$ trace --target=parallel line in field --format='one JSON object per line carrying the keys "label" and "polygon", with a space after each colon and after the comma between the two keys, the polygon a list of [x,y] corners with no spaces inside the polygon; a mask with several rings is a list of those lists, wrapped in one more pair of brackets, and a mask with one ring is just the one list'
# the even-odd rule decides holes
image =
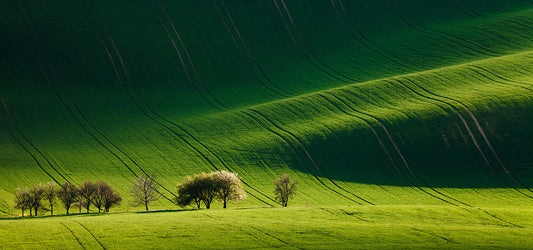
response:
{"label": "parallel line in field", "polygon": [[[355,115],[347,112],[341,108],[336,104],[330,100],[324,95],[319,93],[318,95],[336,108],[343,113],[349,116],[354,117],[362,121],[369,127],[376,139],[381,148],[391,163],[398,174],[408,182],[413,185],[414,185],[404,174],[399,168],[396,163],[393,159],[389,151],[386,147],[372,124],[367,120],[360,116]],[[357,112],[341,100],[340,100],[335,96],[330,93],[327,93],[330,95],[334,98],[341,102],[345,106],[352,110],[352,111]]]}
{"label": "parallel line in field", "polygon": [[[450,101],[453,101],[463,107],[468,113],[474,122],[477,129],[482,136],[485,142],[500,165],[505,171],[507,175],[520,185],[532,192],[530,189],[520,182],[517,178],[513,176],[510,172],[505,166],[496,152],[493,147],[481,126],[478,120],[471,110],[463,103],[455,99],[439,95],[432,92],[415,83],[415,82],[408,78],[402,78],[416,86],[425,92],[431,95],[442,99],[446,99]],[[405,85],[398,80],[396,80],[399,84],[410,90],[416,94],[435,101],[440,102],[449,106],[455,111],[463,123],[475,145],[478,150],[482,156],[486,163],[491,169],[496,176],[506,183],[511,187],[517,191],[523,194],[521,191],[509,183],[499,175],[498,175],[496,171],[481,148],[478,142],[468,124],[466,120],[461,114],[457,108],[449,102],[426,96],[420,93],[419,93]],[[526,197],[533,198],[530,195],[524,194]]]}
{"label": "parallel line in field", "polygon": [[[355,41],[363,46],[369,50],[379,55],[384,58],[389,60],[399,65],[409,69],[417,71],[422,69],[423,70],[427,70],[423,66],[417,65],[412,62],[410,62],[406,59],[399,56],[393,52],[381,45],[376,41],[371,40],[368,36],[363,33],[362,31],[352,19],[351,26],[347,23],[349,15],[345,8],[342,0],[338,0],[344,15],[342,15],[335,4],[334,0],[331,0],[331,3],[337,15],[343,24],[346,30]],[[358,38],[358,37],[352,30],[353,28],[356,32],[364,41]],[[363,42],[366,41],[367,43]],[[371,47],[374,46],[375,48]]]}
{"label": "parallel line in field", "polygon": [[[404,22],[413,29],[428,35],[438,34],[442,38],[465,48],[486,56],[492,57],[493,56],[501,55],[503,54],[480,46],[455,35],[441,31],[427,28],[422,25],[413,18],[409,13],[409,12],[402,3],[401,0],[390,0],[392,6],[396,13],[402,20]],[[467,46],[466,44],[470,45],[472,46]]]}
{"label": "parallel line in field", "polygon": [[62,222],[58,222],[66,228],[78,243],[79,245],[82,249],[87,249],[81,242],[79,238],[75,235],[72,229],[71,229]]}
{"label": "parallel line in field", "polygon": [[[50,58],[50,56],[45,46],[45,42],[35,21],[29,10],[26,6],[22,0],[19,1],[23,6],[31,20],[32,23],[37,33],[42,49],[44,50],[45,56],[56,80],[62,90],[64,94],[68,99],[72,105],[86,122],[91,127],[106,140],[113,146],[125,155],[144,172],[144,170],[123,151],[119,148],[93,125],[87,118],[75,103],[65,89],[60,80],[61,79]],[[68,105],[57,91],[48,74],[46,70],[43,62],[37,50],[35,42],[31,36],[31,32],[28,27],[28,26],[22,17],[22,14],[19,12],[23,20],[34,50],[34,52],[40,64],[42,70],[49,84],[53,91],[67,110],[68,110],[73,119],[94,139],[103,147],[125,165],[130,171],[134,176],[137,176],[135,172],[114,152],[106,146],[86,127],[83,124],[75,115],[74,113]],[[163,195],[164,198],[168,199],[167,197]],[[65,179],[67,182],[69,181]]]}
{"label": "parallel line in field", "polygon": [[[321,60],[312,50],[300,31],[293,18],[285,2],[285,0],[278,0],[280,1],[287,16],[296,34],[306,50],[316,61],[324,67],[330,70],[334,73],[348,80],[349,81],[356,82],[360,81],[344,73],[343,73],[336,69],[330,66],[326,63]],[[279,11],[279,7],[276,0],[274,0],[274,2]],[[281,12],[280,15],[282,15]]]}
{"label": "parallel line in field", "polygon": [[79,225],[91,235],[93,239],[97,242],[100,247],[105,250],[106,249],[99,239],[84,225],[79,222],[73,220],[73,222]]}
{"label": "parallel line in field", "polygon": [[[344,195],[333,189],[327,185],[309,168],[307,164],[305,164],[299,155],[296,151],[296,149],[292,144],[286,137],[275,131],[267,126],[257,118],[249,113],[245,111],[242,111],[242,113],[249,117],[261,127],[266,130],[275,135],[284,141],[287,145],[300,164],[302,166],[311,174],[313,175],[314,179],[320,183],[323,186],[329,190],[347,199],[360,205],[362,205],[361,203],[350,198]],[[249,110],[252,112],[255,110]],[[266,120],[264,117],[263,118]]]}
{"label": "parallel line in field", "polygon": [[291,136],[298,144],[304,151],[307,157],[312,163],[319,172],[330,181],[333,185],[347,193],[348,193],[360,200],[367,203],[371,205],[375,205],[373,203],[347,190],[341,187],[330,178],[328,176],[318,165],[300,139],[293,133],[277,125],[270,119],[258,111],[253,109],[248,109],[251,111],[257,114],[267,121],[273,126],[278,129]]}
{"label": "parallel line in field", "polygon": [[[195,65],[185,44],[180,34],[177,30],[164,5],[158,0],[157,1],[158,5],[163,12],[167,20],[170,25],[175,36],[177,37],[180,44],[185,53],[189,63],[190,67],[191,67],[197,82],[204,91],[214,101],[210,100],[202,94],[197,88],[193,81],[182,55],[176,43],[167,27],[164,23],[163,19],[157,12],[152,0],[149,1],[154,11],[162,25],[167,35],[171,41],[173,45],[173,47],[177,54],[180,62],[186,74],[188,80],[191,85],[196,92],[209,104],[216,109],[221,111],[229,108],[220,101],[206,88],[201,79],[196,69]],[[213,101],[216,103],[222,107],[219,107],[213,103]]]}
{"label": "parallel line in field", "polygon": [[[288,90],[283,89],[273,82],[266,74],[253,55],[250,50],[246,42],[243,38],[233,19],[233,18],[225,4],[224,0],[220,0],[223,6],[224,10],[232,25],[233,29],[237,35],[242,45],[244,46],[246,53],[244,53],[243,49],[239,46],[237,41],[235,37],[231,31],[228,24],[225,19],[216,1],[218,0],[213,0],[213,3],[216,8],[219,15],[225,27],[227,32],[230,36],[234,44],[239,51],[241,56],[245,62],[248,68],[255,78],[259,83],[270,91],[282,97],[286,98],[290,96],[294,95],[287,91]],[[263,77],[272,87],[268,86],[264,81],[260,79],[257,73],[250,62],[250,59],[255,66]],[[248,57],[245,57],[247,53]]]}
{"label": "parallel line in field", "polygon": [[469,206],[468,204],[462,202],[448,196],[444,194],[433,188],[429,185],[417,175],[407,162],[385,125],[376,117],[369,114],[365,112],[357,110],[335,95],[331,93],[327,93],[332,97],[354,112],[370,117],[376,121],[381,126],[395,150],[401,159],[403,164],[407,169],[410,174],[417,180],[428,188],[432,191],[446,198],[440,197],[427,191],[415,183],[402,172],[398,167],[386,149],[382,141],[377,134],[377,133],[366,119],[362,118],[362,117],[347,113],[330,100],[324,96],[320,94],[321,96],[331,104],[335,106],[344,113],[361,119],[370,126],[372,130],[376,136],[382,147],[395,167],[398,173],[413,186],[420,191],[430,196],[449,204],[457,206],[456,204],[446,199],[447,198],[458,203]]}
{"label": "parallel line in field", "polygon": [[[118,49],[114,43],[109,31],[106,27],[106,32],[110,39],[117,55],[120,59],[124,73],[127,77],[128,82],[131,88],[135,93],[141,102],[157,119],[147,113],[145,109],[143,109],[139,103],[126,87],[120,75],[113,58],[106,44],[97,28],[98,33],[112,63],[117,77],[123,89],[140,111],[145,116],[179,138],[199,154],[212,166],[217,170],[219,170],[212,161],[196,147],[182,136],[165,124],[158,120],[158,118],[159,119],[179,129],[187,134],[194,141],[199,144],[218,160],[227,170],[232,171],[222,160],[221,158],[188,131],[178,124],[163,117],[159,114],[149,105],[147,103],[134,86],[130,78],[123,60]],[[273,199],[255,188],[242,179],[243,184],[260,194],[275,202]],[[253,194],[250,193],[251,196],[266,204],[267,205],[272,206],[271,204]],[[159,184],[163,188],[176,197],[175,194]],[[101,18],[102,17],[98,14],[103,25],[107,27]],[[96,10],[94,3],[92,7]]]}
{"label": "parallel line in field", "polygon": [[[0,115],[0,121],[12,139],[14,139],[20,147],[22,147],[25,152],[31,157],[41,170],[53,180],[55,181],[53,182],[59,183],[41,164],[35,155],[31,153],[29,149],[18,139],[8,127],[3,118],[1,114]],[[6,214],[8,213],[6,212],[5,212]]]}
{"label": "parallel line in field", "polygon": [[[331,70],[329,66],[325,65],[326,64],[320,61],[322,60],[318,60],[319,63],[313,61],[309,55],[305,51],[295,37],[289,26],[289,25],[277,1],[278,0],[273,0],[274,3],[277,10],[290,37],[297,49],[300,53],[312,66],[334,79],[346,83],[351,83],[356,82],[355,80],[347,79],[343,77],[336,76],[335,74],[340,74],[333,70],[334,73],[331,72],[326,69]],[[300,34],[300,39],[304,39],[301,36]],[[322,66],[318,65],[321,64]]]}

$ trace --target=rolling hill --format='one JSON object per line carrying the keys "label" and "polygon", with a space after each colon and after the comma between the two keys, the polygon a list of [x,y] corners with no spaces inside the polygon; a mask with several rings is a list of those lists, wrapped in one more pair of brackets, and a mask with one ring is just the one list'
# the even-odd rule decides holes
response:
{"label": "rolling hill", "polygon": [[[0,2],[0,100],[0,176],[0,217],[17,214],[12,207],[15,187],[48,181],[80,183],[85,180],[106,180],[125,197],[135,176],[145,172],[154,174],[165,198],[172,199],[176,193],[175,186],[184,176],[217,169],[237,172],[244,182],[250,199],[232,206],[279,206],[272,195],[272,179],[288,172],[300,179],[300,193],[294,205],[376,205],[533,206],[533,132],[533,2],[522,0],[461,0],[439,1],[403,0],[356,1],[339,0],[199,1],[148,0],[144,1],[43,1],[13,0]],[[164,209],[175,207],[163,198],[154,207]]]}

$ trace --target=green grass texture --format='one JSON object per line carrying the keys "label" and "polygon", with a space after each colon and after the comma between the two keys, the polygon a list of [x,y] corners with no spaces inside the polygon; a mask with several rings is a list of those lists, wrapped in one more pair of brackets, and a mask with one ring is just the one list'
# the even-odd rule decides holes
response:
{"label": "green grass texture", "polygon": [[[115,187],[124,198],[123,204],[114,210],[130,211],[128,191],[136,176],[143,173],[153,173],[164,197],[154,205],[153,209],[177,209],[170,201],[176,194],[176,185],[186,176],[205,171],[226,170],[237,172],[244,182],[249,199],[230,207],[279,207],[273,196],[273,179],[286,172],[300,180],[299,195],[290,205],[302,206],[360,206],[444,206],[443,210],[461,211],[458,207],[473,211],[478,207],[522,206],[529,209],[533,203],[533,132],[533,2],[522,0],[452,0],[448,1],[396,0],[357,1],[339,0],[294,0],[250,1],[224,0],[173,1],[167,0],[123,1],[80,0],[67,1],[8,0],[0,2],[0,177],[0,217],[19,215],[13,208],[14,188],[48,181],[80,183],[86,180],[103,180]],[[129,214],[99,218],[145,220],[138,214]],[[459,237],[465,226],[449,224],[449,233]],[[64,223],[81,230],[75,221],[94,217],[68,217]],[[292,241],[268,239],[264,246],[272,247]],[[357,230],[376,230],[375,225],[362,223]],[[428,222],[429,233],[419,232],[427,237],[434,237]],[[248,237],[263,237],[252,231]],[[319,222],[308,230],[319,230]]]}

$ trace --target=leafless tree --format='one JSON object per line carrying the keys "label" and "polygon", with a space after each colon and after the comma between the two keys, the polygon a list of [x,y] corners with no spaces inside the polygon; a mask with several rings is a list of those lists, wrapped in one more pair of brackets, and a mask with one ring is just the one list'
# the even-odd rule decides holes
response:
{"label": "leafless tree", "polygon": [[50,209],[51,215],[53,215],[53,207],[55,203],[55,200],[57,196],[57,187],[55,182],[48,182],[43,185],[44,193],[44,198],[48,201]]}
{"label": "leafless tree", "polygon": [[24,212],[27,208],[28,209],[30,210],[30,215],[31,217],[31,197],[30,190],[26,187],[22,188],[18,187],[15,192],[15,209],[21,209],[22,211],[22,217],[24,217]]}
{"label": "leafless tree", "polygon": [[243,188],[242,189],[242,184],[240,179],[236,173],[229,172],[224,170],[221,171],[218,171],[214,173],[217,183],[218,189],[217,193],[218,197],[223,203],[223,208],[227,208],[227,203],[230,201],[238,201],[246,199],[246,194]]}
{"label": "leafless tree", "polygon": [[78,190],[78,194],[79,198],[78,202],[80,206],[80,213],[81,211],[81,207],[85,208],[87,213],[89,213],[91,203],[93,203],[93,195],[96,191],[96,186],[93,182],[87,181],[86,181],[81,185],[79,186]]}
{"label": "leafless tree", "polygon": [[150,202],[157,201],[160,197],[157,186],[153,179],[153,176],[145,174],[138,176],[130,190],[135,202],[134,206],[144,205],[147,212],[149,210],[148,206]]}
{"label": "leafless tree", "polygon": [[[77,189],[75,185],[67,182],[65,182],[57,192],[58,197],[62,202],[66,210],[66,214],[69,214],[69,210],[72,205],[76,202],[78,194]],[[81,210],[81,205],[80,208]]]}
{"label": "leafless tree", "polygon": [[292,198],[296,193],[296,191],[298,183],[296,179],[292,178],[287,174],[285,174],[274,181],[275,185],[276,186],[274,191],[276,195],[276,199],[280,201],[283,207],[287,207],[287,204],[290,198]]}
{"label": "leafless tree", "polygon": [[95,189],[91,196],[91,201],[98,209],[99,214],[101,212],[102,206],[107,213],[110,207],[117,204],[120,204],[121,200],[122,200],[120,196],[114,191],[110,185],[103,181],[98,181],[94,183]]}
{"label": "leafless tree", "polygon": [[45,208],[42,203],[42,200],[46,197],[44,196],[45,190],[45,186],[41,183],[33,187],[30,190],[30,216],[31,214],[31,208],[33,208],[34,212],[34,213],[37,217],[39,209],[45,209]]}

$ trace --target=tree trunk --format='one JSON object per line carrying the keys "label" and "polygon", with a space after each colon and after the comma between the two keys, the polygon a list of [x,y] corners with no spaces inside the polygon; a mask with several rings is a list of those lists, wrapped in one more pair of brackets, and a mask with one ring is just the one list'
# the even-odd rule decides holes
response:
{"label": "tree trunk", "polygon": [[24,217],[24,208],[20,209],[22,210],[22,217]]}
{"label": "tree trunk", "polygon": [[51,216],[53,216],[53,204],[50,204],[50,208]]}
{"label": "tree trunk", "polygon": [[228,201],[224,200],[223,207],[224,209],[227,208],[227,202]]}
{"label": "tree trunk", "polygon": [[30,212],[30,217],[33,216],[32,213],[32,208],[31,207],[29,208]]}
{"label": "tree trunk", "polygon": [[148,204],[148,202],[145,202],[145,205],[146,211],[149,211]]}

